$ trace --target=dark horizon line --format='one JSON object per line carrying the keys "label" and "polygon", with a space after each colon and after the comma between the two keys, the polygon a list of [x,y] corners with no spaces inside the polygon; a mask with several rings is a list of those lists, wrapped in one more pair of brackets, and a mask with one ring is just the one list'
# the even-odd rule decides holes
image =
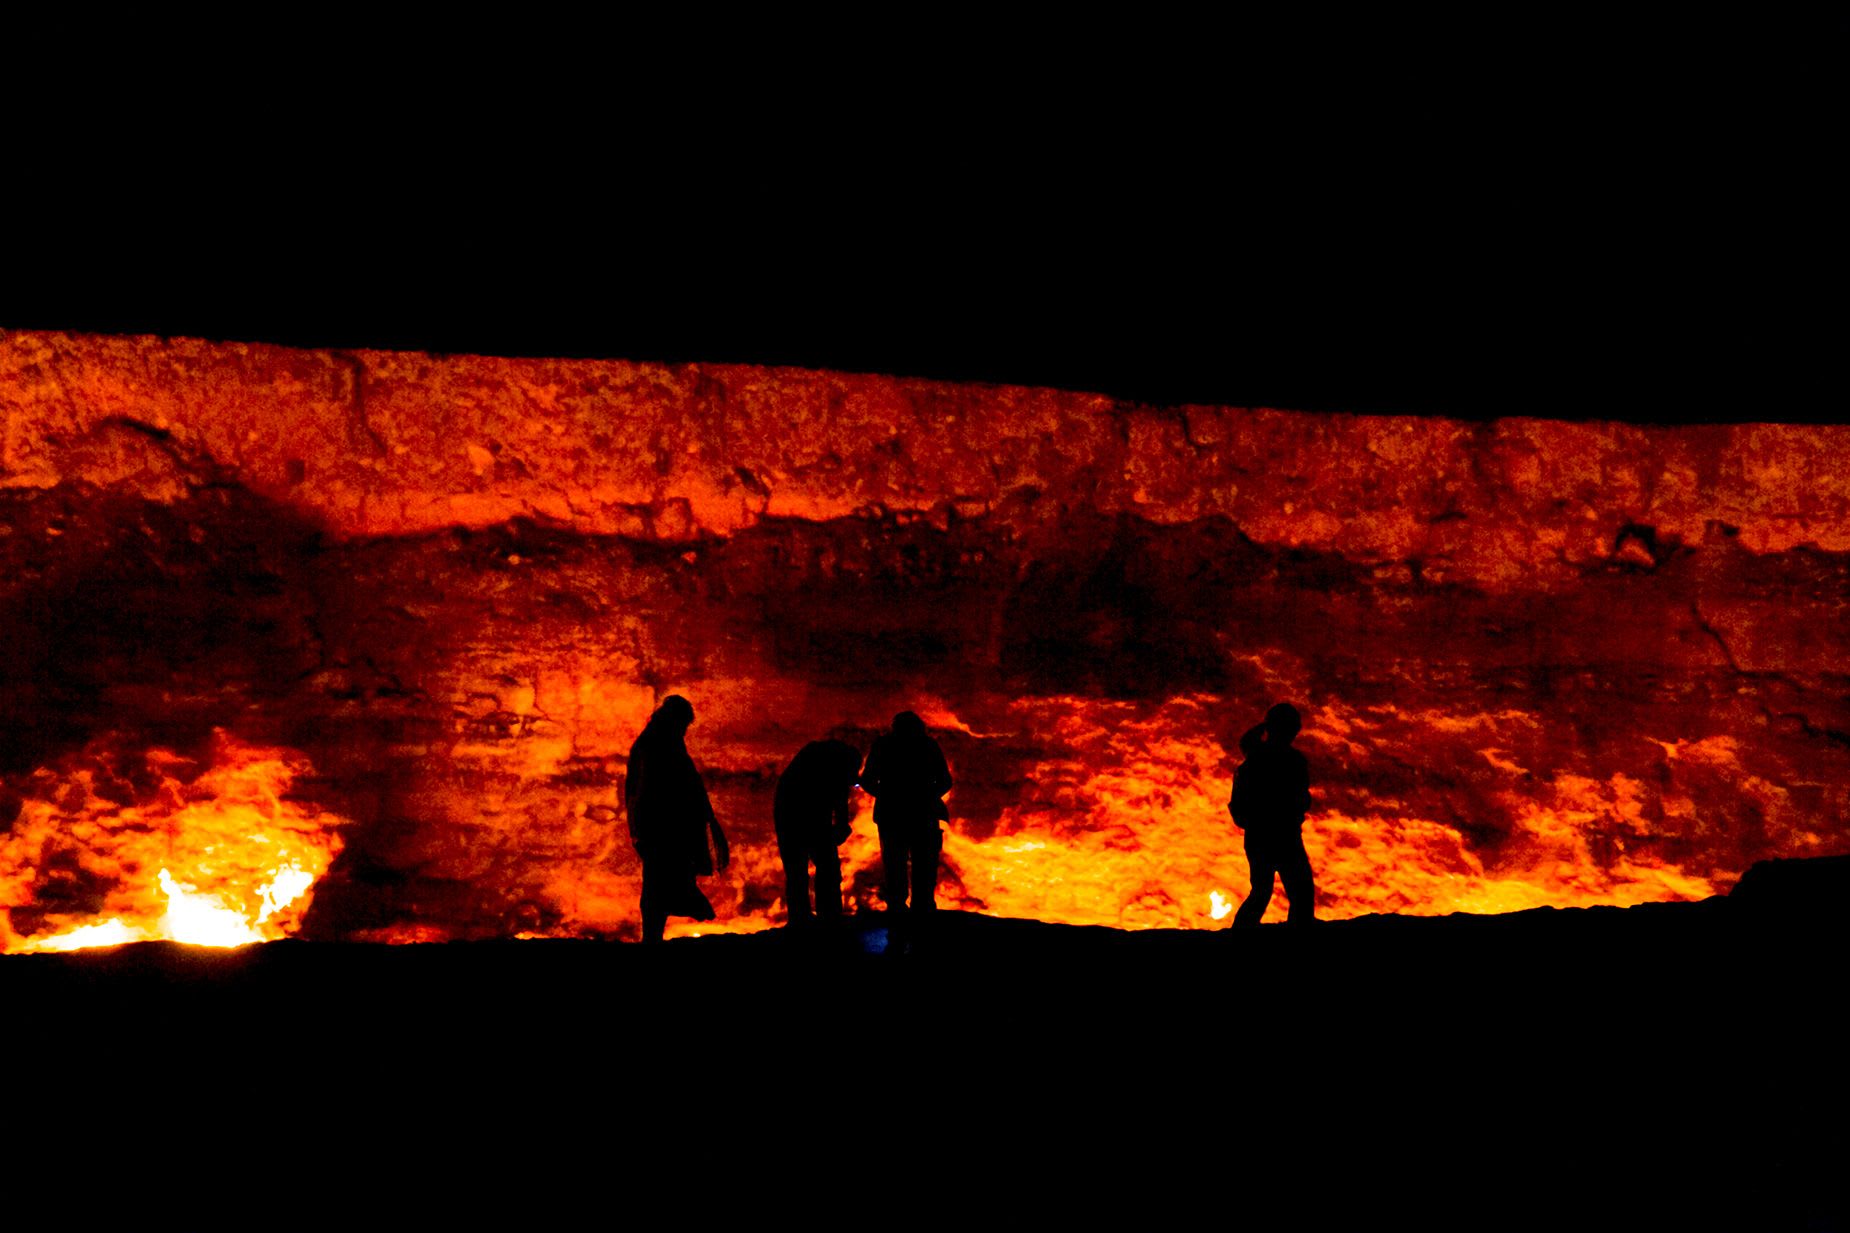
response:
{"label": "dark horizon line", "polygon": [[1464,338],[1448,356],[1409,338],[1419,322],[1386,325],[1372,334],[1352,324],[1297,332],[1287,322],[1255,328],[1236,338],[1214,338],[1206,328],[1165,333],[1163,318],[1139,325],[1107,320],[1076,329],[1056,318],[1010,337],[981,327],[957,338],[910,328],[902,319],[891,337],[858,322],[809,318],[670,321],[447,316],[437,313],[93,312],[25,311],[0,315],[0,330],[176,338],[333,351],[357,349],[528,358],[787,367],[949,382],[1052,388],[1154,405],[1264,407],[1324,413],[1442,417],[1477,422],[1513,417],[1651,424],[1783,423],[1817,425],[1850,423],[1850,400],[1832,396],[1834,379],[1804,363],[1781,371],[1718,360],[1704,371],[1653,370],[1647,356],[1630,369],[1605,365],[1603,355],[1563,356],[1507,339]]}

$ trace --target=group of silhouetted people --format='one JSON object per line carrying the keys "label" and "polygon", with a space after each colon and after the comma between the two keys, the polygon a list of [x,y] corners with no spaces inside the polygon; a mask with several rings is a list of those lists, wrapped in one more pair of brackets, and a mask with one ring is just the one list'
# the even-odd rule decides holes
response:
{"label": "group of silhouetted people", "polygon": [[[919,715],[909,711],[896,715],[890,731],[876,739],[864,763],[857,749],[843,740],[819,740],[805,745],[778,779],[774,803],[775,834],[784,871],[789,924],[834,923],[843,915],[839,847],[850,836],[851,791],[857,784],[874,799],[883,870],[883,894],[892,927],[933,911],[943,824],[949,817],[944,797],[953,783],[942,751]],[[694,881],[728,865],[728,844],[684,742],[694,717],[691,703],[676,694],[664,700],[632,747],[625,792],[632,838],[643,865],[642,913],[644,941],[661,941],[668,915],[713,920],[713,908]],[[812,914],[809,879],[812,864],[815,871],[815,906]]]}
{"label": "group of silhouetted people", "polygon": [[[774,820],[790,925],[831,924],[843,915],[839,847],[850,835],[852,789],[857,785],[874,798],[889,926],[895,932],[922,921],[935,907],[935,886],[952,779],[942,751],[917,713],[897,714],[888,732],[876,738],[864,762],[854,745],[834,739],[806,743],[777,781]],[[675,694],[662,701],[631,748],[624,795],[632,839],[643,866],[642,907],[644,941],[661,942],[669,915],[711,921],[716,913],[694,880],[729,866],[729,845],[684,742],[695,713],[687,699]],[[1302,724],[1296,708],[1281,702],[1241,738],[1242,759],[1227,808],[1243,832],[1253,889],[1234,917],[1235,926],[1257,925],[1269,904],[1275,876],[1284,880],[1291,924],[1314,920],[1314,881],[1300,830],[1310,805],[1308,763],[1292,745]],[[809,879],[816,872],[812,914]]]}

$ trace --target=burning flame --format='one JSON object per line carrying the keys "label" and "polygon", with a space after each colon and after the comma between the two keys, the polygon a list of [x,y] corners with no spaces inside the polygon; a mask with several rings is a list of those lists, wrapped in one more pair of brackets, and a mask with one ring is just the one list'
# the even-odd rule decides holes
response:
{"label": "burning flame", "polygon": [[[1301,743],[1313,769],[1313,808],[1303,831],[1317,880],[1319,917],[1339,920],[1374,913],[1435,915],[1701,899],[1725,891],[1760,851],[1814,851],[1826,825],[1769,778],[1745,773],[1753,759],[1731,736],[1663,741],[1639,733],[1635,748],[1593,756],[1564,745],[1545,719],[1521,709],[1473,713],[1323,698],[1312,703]],[[1021,789],[988,820],[962,817],[954,791],[938,890],[939,906],[1045,921],[1130,928],[1225,928],[1251,887],[1242,836],[1225,811],[1238,749],[1229,749],[1225,716],[1264,710],[1207,694],[1146,701],[1024,696],[975,726],[933,720],[956,764],[956,733],[1034,749]],[[703,884],[721,917],[712,923],[671,922],[670,936],[757,931],[783,922],[781,867],[773,843],[753,838],[751,817],[727,816],[733,840],[733,867]],[[607,849],[599,869],[559,867],[549,886],[563,907],[558,932],[620,933],[635,917],[635,877],[611,868]],[[858,794],[853,835],[840,851],[849,910],[880,909],[880,860],[870,801]],[[1716,823],[1741,807],[1744,792],[1762,821],[1758,839]],[[1280,889],[1264,920],[1284,920],[1289,903]]]}
{"label": "burning flame", "polygon": [[[1314,805],[1303,832],[1317,880],[1319,916],[1336,920],[1380,911],[1427,915],[1704,898],[1718,891],[1714,878],[1682,868],[1643,817],[1640,781],[1561,773],[1542,786],[1515,762],[1489,759],[1481,799],[1491,816],[1469,819],[1494,831],[1495,840],[1475,839],[1459,820],[1461,802],[1453,789],[1415,785],[1415,795],[1387,796],[1368,782],[1383,752],[1432,746],[1439,736],[1461,747],[1508,732],[1511,745],[1534,720],[1524,713],[1463,717],[1379,709],[1367,713],[1330,703],[1302,738],[1312,765]],[[1218,698],[1182,696],[1154,705],[1050,697],[1016,704],[1025,728],[1057,736],[1071,756],[1043,763],[1025,800],[1004,809],[992,834],[947,833],[944,860],[961,889],[955,904],[1004,915],[1125,928],[1212,928],[1226,920],[1251,888],[1242,839],[1225,812],[1233,762],[1215,735],[1215,722],[1227,708]],[[1283,920],[1286,898],[1277,893],[1264,920]],[[1448,747],[1438,753],[1448,764],[1464,759]]]}
{"label": "burning flame", "polygon": [[76,927],[52,936],[33,940],[19,949],[31,951],[60,952],[89,948],[114,946],[137,941],[147,940],[149,935],[144,931],[130,926],[118,917],[99,924]]}
{"label": "burning flame", "polygon": [[[1726,735],[1657,739],[1648,734],[1606,763],[1560,743],[1543,719],[1519,709],[1477,714],[1310,698],[1302,744],[1313,771],[1313,808],[1304,828],[1325,920],[1383,912],[1426,915],[1699,899],[1726,889],[1758,852],[1816,849],[1824,823],[1782,784],[1786,776]],[[937,899],[942,907],[1055,922],[1129,928],[1225,928],[1250,889],[1242,836],[1225,812],[1237,750],[1229,751],[1225,717],[1256,710],[1250,702],[1194,694],[1157,701],[1024,695],[972,724],[936,723],[967,792],[996,748],[1029,750],[1018,788],[980,817],[952,797]],[[156,939],[230,947],[292,934],[340,845],[341,819],[288,799],[290,783],[310,768],[298,753],[243,745],[223,734],[200,757],[94,746],[5,787],[26,802],[0,844],[0,935],[5,951],[62,950]],[[433,942],[461,936],[636,936],[639,874],[620,818],[617,781],[596,778],[551,797],[565,821],[549,845],[524,829],[437,846],[456,866],[446,885],[477,887],[489,908],[476,918],[428,910],[350,934],[371,942]],[[720,919],[670,921],[669,937],[760,931],[783,923],[782,873],[769,825],[769,775],[717,797],[732,843],[732,866],[702,883]],[[857,793],[854,831],[841,853],[848,910],[879,909],[881,867],[871,799]],[[1721,824],[1746,796],[1759,822],[1753,834]],[[1281,892],[1264,918],[1282,920],[1288,904]],[[479,798],[459,799],[451,816],[467,817]],[[546,793],[547,774],[524,780]]]}
{"label": "burning flame", "polygon": [[245,745],[221,730],[198,761],[158,748],[134,757],[101,743],[26,778],[20,815],[0,843],[0,937],[6,952],[61,951],[161,939],[203,946],[231,947],[286,937],[298,928],[315,882],[340,850],[339,818],[286,799],[291,782],[310,768],[294,751]]}

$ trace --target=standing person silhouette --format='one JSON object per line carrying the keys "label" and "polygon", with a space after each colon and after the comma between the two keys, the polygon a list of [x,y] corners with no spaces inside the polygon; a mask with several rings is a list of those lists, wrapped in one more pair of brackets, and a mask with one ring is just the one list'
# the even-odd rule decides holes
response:
{"label": "standing person silhouette", "polygon": [[[905,931],[910,917],[921,923],[935,908],[934,894],[942,837],[941,823],[948,820],[948,810],[942,798],[952,787],[952,780],[941,749],[918,715],[907,710],[895,716],[890,732],[875,739],[860,777],[861,788],[876,798],[874,817],[879,837],[883,870],[883,893],[889,920],[889,940],[895,929]],[[908,884],[911,892],[911,908],[907,910]]]}
{"label": "standing person silhouette", "polygon": [[[778,780],[774,800],[774,823],[780,859],[785,869],[787,922],[799,928],[817,917],[826,924],[836,922],[842,914],[839,845],[849,837],[852,812],[849,797],[862,761],[858,749],[838,739],[806,743]],[[812,861],[816,869],[814,918],[811,913],[808,873]]]}
{"label": "standing person silhouette", "polygon": [[710,829],[719,870],[729,865],[729,847],[699,774],[685,746],[685,732],[695,719],[692,706],[683,696],[671,695],[660,704],[631,748],[625,785],[625,802],[632,839],[644,866],[641,905],[644,943],[662,942],[667,916],[687,916],[699,920],[715,919],[714,908],[695,884],[695,877],[714,873],[714,861],[706,839]]}
{"label": "standing person silhouette", "polygon": [[1290,746],[1302,727],[1298,710],[1282,701],[1268,711],[1263,722],[1249,730],[1240,741],[1245,760],[1237,772],[1229,810],[1236,824],[1244,830],[1252,889],[1234,917],[1234,927],[1258,925],[1269,903],[1275,875],[1283,879],[1289,906],[1288,923],[1301,925],[1314,922],[1314,883],[1300,828],[1310,805],[1308,765],[1302,753]]}

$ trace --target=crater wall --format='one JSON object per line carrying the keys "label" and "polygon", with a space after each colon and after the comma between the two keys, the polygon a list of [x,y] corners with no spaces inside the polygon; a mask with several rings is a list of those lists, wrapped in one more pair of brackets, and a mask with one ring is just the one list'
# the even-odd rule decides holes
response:
{"label": "crater wall", "polygon": [[[918,709],[940,734],[957,779],[941,900],[980,910],[1086,923],[1212,927],[1247,890],[1239,837],[1224,813],[1241,731],[1280,697],[1303,708],[1316,805],[1307,828],[1325,916],[1694,898],[1728,888],[1755,859],[1844,851],[1850,712],[1850,428],[1749,424],[1682,427],[1491,418],[1479,422],[1130,404],[1091,394],[742,367],[296,350],[187,340],[0,334],[0,616],[7,641],[0,880],[16,941],[80,919],[146,870],[101,855],[175,790],[144,773],[151,750],[208,763],[227,735],[298,758],[288,791],[344,835],[301,927],[313,935],[398,938],[571,933],[633,937],[639,880],[619,808],[627,747],[660,696],[685,693],[700,716],[689,737],[739,857],[713,893],[729,929],[776,924],[783,909],[768,806],[776,775],[803,742],[833,733],[865,746],[897,709]],[[865,815],[846,854],[855,900],[876,907],[877,858]]]}

